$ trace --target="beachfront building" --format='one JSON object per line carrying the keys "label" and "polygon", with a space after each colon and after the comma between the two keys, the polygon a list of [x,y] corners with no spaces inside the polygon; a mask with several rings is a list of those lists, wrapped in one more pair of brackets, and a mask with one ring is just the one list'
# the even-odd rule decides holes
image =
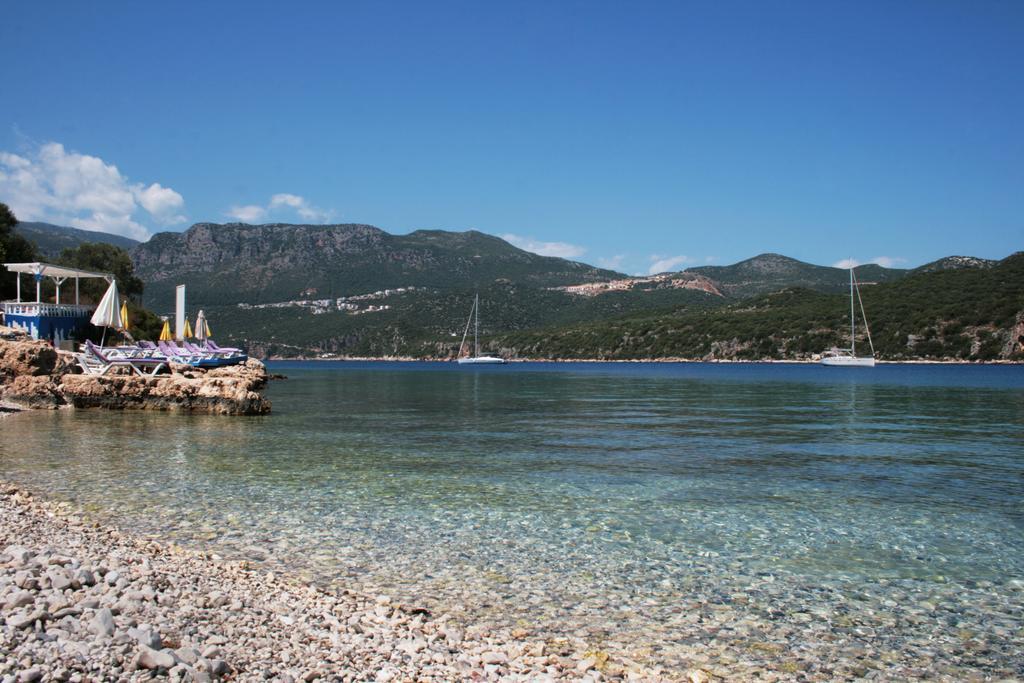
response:
{"label": "beachfront building", "polygon": [[[3,324],[29,332],[32,338],[48,340],[56,344],[80,336],[80,332],[86,328],[95,305],[81,305],[79,297],[79,280],[87,278],[102,278],[109,283],[115,278],[111,274],[86,271],[47,263],[36,262],[32,263],[11,263],[3,264],[8,271],[15,275],[17,283],[15,300],[3,302]],[[69,280],[74,280],[74,303],[62,303],[61,298],[61,287],[66,283],[70,286]],[[42,283],[48,278],[55,284],[55,294],[52,302],[42,300]],[[34,286],[23,287],[23,278],[26,274]]]}

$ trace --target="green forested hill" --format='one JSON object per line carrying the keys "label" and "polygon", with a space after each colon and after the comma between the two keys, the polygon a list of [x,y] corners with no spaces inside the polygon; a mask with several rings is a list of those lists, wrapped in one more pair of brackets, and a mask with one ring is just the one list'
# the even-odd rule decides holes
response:
{"label": "green forested hill", "polygon": [[[528,331],[499,335],[490,346],[528,357],[620,359],[671,357],[718,359],[806,359],[833,346],[849,346],[848,297],[842,294],[829,294],[798,288],[758,297],[715,308],[701,310],[683,309],[670,313],[637,316],[538,331]],[[1018,253],[989,268],[970,268],[917,273],[889,283],[861,287],[878,358],[898,360],[911,358],[991,360],[1024,357],[1024,253]],[[868,348],[865,335],[858,339],[859,348]]]}
{"label": "green forested hill", "polygon": [[[421,357],[445,356],[455,352],[466,322],[476,290],[467,288],[441,289],[430,288],[397,293],[367,303],[371,305],[387,305],[389,309],[353,315],[343,311],[314,312],[302,307],[244,308],[229,306],[207,308],[215,334],[245,345],[258,355],[290,356],[323,353],[361,356],[406,355]],[[652,292],[615,292],[592,298],[574,296],[558,291],[506,282],[497,282],[479,290],[481,301],[481,333],[485,339],[499,333],[541,327],[573,325],[588,321],[618,317],[637,310],[666,311],[681,307],[704,308],[721,304],[721,298],[701,291],[686,289],[669,289]]]}
{"label": "green forested hill", "polygon": [[[788,288],[799,287],[828,292],[845,290],[849,284],[849,270],[811,264],[777,254],[767,253],[727,266],[705,266],[689,268],[686,272],[697,273],[713,280],[725,295],[735,298],[744,298]],[[856,268],[856,275],[859,281],[868,283],[889,282],[904,276],[909,271],[898,269],[890,269],[874,264],[865,264]]]}

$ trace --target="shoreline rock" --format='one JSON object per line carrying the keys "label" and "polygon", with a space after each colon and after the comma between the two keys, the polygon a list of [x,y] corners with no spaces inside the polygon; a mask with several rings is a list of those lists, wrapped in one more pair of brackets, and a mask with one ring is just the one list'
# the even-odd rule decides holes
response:
{"label": "shoreline rock", "polygon": [[262,415],[271,412],[271,402],[261,393],[270,378],[263,363],[253,358],[242,364],[206,370],[172,363],[165,373],[152,377],[138,377],[119,367],[102,376],[81,374],[72,354],[54,349],[45,341],[32,340],[5,327],[9,333],[0,338],[0,404],[5,408],[0,413],[29,409],[90,408],[183,411],[227,415]]}

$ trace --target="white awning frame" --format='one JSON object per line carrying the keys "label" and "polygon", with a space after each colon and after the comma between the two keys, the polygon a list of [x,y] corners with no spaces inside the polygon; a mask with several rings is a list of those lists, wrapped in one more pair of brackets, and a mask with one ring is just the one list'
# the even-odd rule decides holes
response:
{"label": "white awning frame", "polygon": [[115,280],[113,274],[81,270],[58,265],[40,262],[30,263],[3,263],[7,270],[16,274],[16,290],[17,302],[21,303],[21,274],[30,274],[36,279],[36,303],[41,303],[41,281],[43,277],[49,277],[56,283],[56,303],[60,304],[60,285],[69,278],[75,278],[75,303],[79,305],[79,279],[86,278],[93,278],[104,279],[109,283]]}

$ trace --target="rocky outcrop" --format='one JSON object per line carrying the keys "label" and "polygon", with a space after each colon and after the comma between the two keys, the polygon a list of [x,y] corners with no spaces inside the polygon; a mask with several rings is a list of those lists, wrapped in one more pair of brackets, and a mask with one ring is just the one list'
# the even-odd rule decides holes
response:
{"label": "rocky outcrop", "polygon": [[51,376],[40,376],[22,375],[0,386],[0,396],[9,406],[17,408],[39,409],[56,408],[68,404],[61,391],[61,385]]}
{"label": "rocky outcrop", "polygon": [[0,326],[0,382],[6,382],[21,376],[41,376],[53,374],[58,362],[58,353],[48,342],[33,340],[22,332],[13,328]]}
{"label": "rocky outcrop", "polygon": [[268,374],[262,362],[252,358],[240,365],[206,370],[174,364],[163,374],[153,377],[141,377],[128,373],[127,369],[117,369],[101,376],[80,374],[71,354],[56,351],[46,343],[31,340],[18,335],[5,335],[13,338],[0,338],[0,402],[12,409],[30,409],[62,407],[183,411],[230,415],[258,415],[270,412],[271,403],[260,393],[268,381]]}
{"label": "rocky outcrop", "polygon": [[1020,311],[1016,316],[1013,325],[1010,329],[1007,336],[1007,341],[1002,350],[1001,356],[1004,358],[1018,358],[1024,355],[1024,311]]}
{"label": "rocky outcrop", "polygon": [[65,375],[60,385],[60,394],[67,403],[77,408],[136,409],[153,410],[178,410],[229,415],[255,415],[269,413],[272,404],[257,391],[265,386],[267,379],[265,367],[259,360],[251,359],[243,365],[221,368],[209,372],[189,367],[187,371],[149,377],[130,375],[96,376],[80,375]]}

